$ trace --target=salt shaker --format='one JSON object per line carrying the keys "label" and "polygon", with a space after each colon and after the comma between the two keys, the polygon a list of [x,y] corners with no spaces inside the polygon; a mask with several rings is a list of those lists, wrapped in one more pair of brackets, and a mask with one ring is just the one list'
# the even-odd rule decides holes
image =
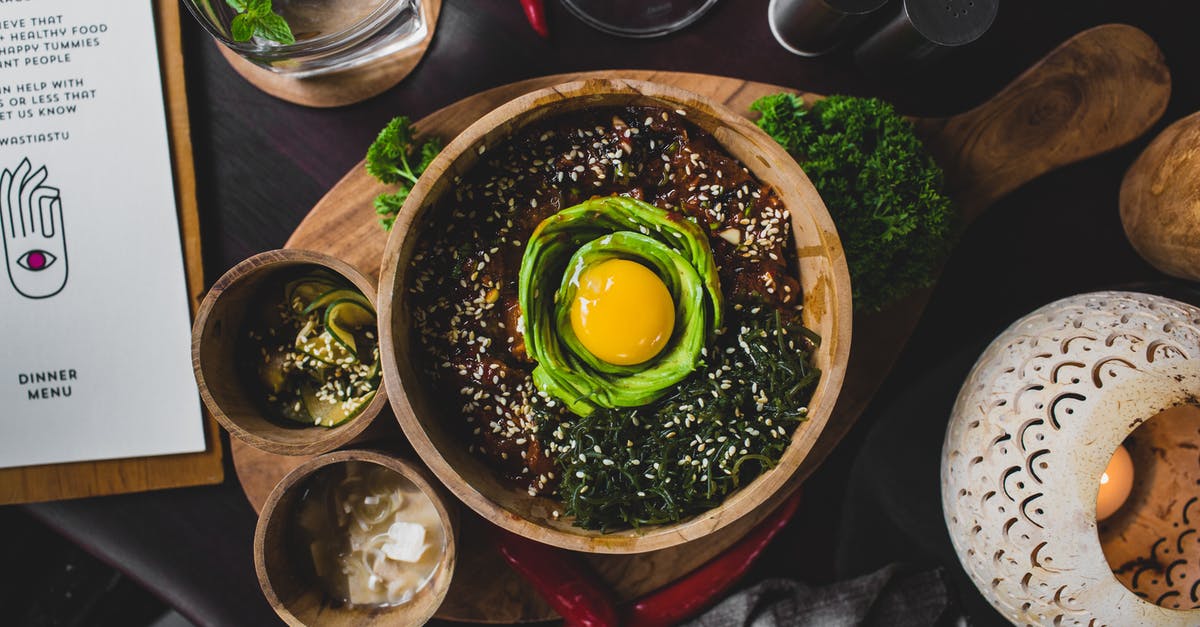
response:
{"label": "salt shaker", "polygon": [[768,19],[773,35],[783,47],[793,53],[804,56],[817,56],[826,53],[847,39],[872,15],[888,4],[889,0],[771,0],[768,10]]}
{"label": "salt shaker", "polygon": [[953,49],[976,41],[991,27],[998,10],[999,0],[902,0],[896,14],[876,32],[860,44],[855,51],[856,60],[863,69],[877,73],[908,69],[920,62],[929,60]]}

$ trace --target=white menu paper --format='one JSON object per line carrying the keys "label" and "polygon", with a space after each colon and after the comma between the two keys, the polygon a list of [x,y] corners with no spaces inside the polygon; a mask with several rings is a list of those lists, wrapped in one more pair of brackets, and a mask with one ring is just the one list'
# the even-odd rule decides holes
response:
{"label": "white menu paper", "polygon": [[0,0],[0,228],[3,232],[3,268],[0,279],[0,467],[192,452],[205,449],[202,418],[190,363],[190,325],[152,6],[149,0]]}

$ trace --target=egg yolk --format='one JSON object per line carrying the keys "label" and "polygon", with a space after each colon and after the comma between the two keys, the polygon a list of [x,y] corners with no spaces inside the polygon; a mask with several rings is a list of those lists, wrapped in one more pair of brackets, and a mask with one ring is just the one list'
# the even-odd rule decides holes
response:
{"label": "egg yolk", "polygon": [[675,307],[669,290],[657,275],[639,263],[622,259],[611,259],[586,268],[578,278],[578,288],[570,312],[571,327],[583,346],[599,359],[614,365],[635,365],[650,360],[663,349],[671,337],[675,320]]}

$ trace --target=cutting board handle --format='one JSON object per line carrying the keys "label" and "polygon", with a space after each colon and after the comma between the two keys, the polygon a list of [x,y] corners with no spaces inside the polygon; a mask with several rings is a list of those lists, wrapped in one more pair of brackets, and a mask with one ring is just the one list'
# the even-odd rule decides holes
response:
{"label": "cutting board handle", "polygon": [[993,202],[1027,182],[1054,169],[1109,151],[1133,140],[1149,130],[1164,112],[1170,95],[1170,74],[1161,51],[1147,33],[1128,25],[1109,24],[1081,32],[1056,48],[989,101],[971,110],[949,118],[917,120],[918,131],[946,172],[948,189],[961,206],[963,220],[969,223]]}

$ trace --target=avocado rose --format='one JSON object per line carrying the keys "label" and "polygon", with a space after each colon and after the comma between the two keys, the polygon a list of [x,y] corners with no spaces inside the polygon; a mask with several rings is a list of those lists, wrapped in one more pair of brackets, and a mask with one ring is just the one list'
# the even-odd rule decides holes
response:
{"label": "avocado rose", "polygon": [[[722,296],[716,267],[705,231],[689,219],[633,198],[616,196],[589,200],[551,215],[536,228],[524,252],[519,275],[519,294],[527,352],[538,363],[531,376],[538,389],[561,402],[577,415],[587,416],[597,408],[637,407],[657,400],[698,367],[707,341],[721,327]],[[582,296],[581,277],[613,260],[633,261],[649,270],[665,287],[674,310],[674,324],[665,326],[670,338],[653,355],[641,363],[602,358],[579,337],[579,303],[596,305]],[[618,306],[607,306],[608,334],[640,333],[651,305],[630,297],[627,286]],[[611,288],[614,280],[607,280],[599,289]]]}

